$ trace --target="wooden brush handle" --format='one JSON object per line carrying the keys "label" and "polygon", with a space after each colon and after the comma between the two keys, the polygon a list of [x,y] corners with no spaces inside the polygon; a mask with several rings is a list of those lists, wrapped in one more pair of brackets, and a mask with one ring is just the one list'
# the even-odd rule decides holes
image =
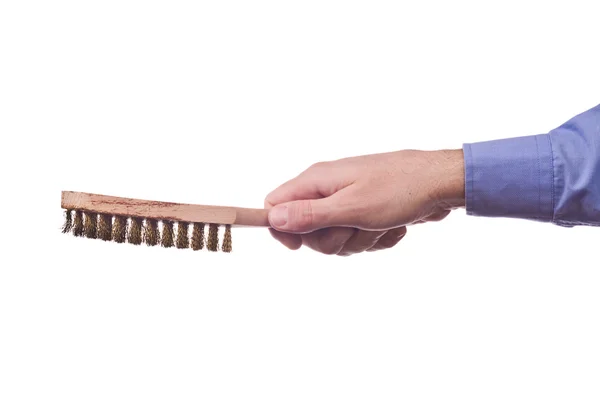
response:
{"label": "wooden brush handle", "polygon": [[68,210],[79,210],[104,214],[177,221],[212,223],[217,224],[256,227],[270,227],[268,220],[268,210],[262,209],[175,203],[126,198],[87,193],[68,191],[63,191],[61,198],[61,208]]}

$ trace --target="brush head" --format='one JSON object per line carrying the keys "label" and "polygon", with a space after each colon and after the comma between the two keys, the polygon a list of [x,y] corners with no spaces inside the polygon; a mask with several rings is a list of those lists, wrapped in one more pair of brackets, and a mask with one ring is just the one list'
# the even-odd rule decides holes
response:
{"label": "brush head", "polygon": [[231,225],[226,224],[221,246],[219,246],[219,224],[209,224],[208,237],[205,239],[205,223],[180,221],[158,220],[151,218],[132,217],[121,215],[111,215],[78,210],[65,210],[65,217],[61,231],[65,234],[69,233],[75,236],[136,245],[144,243],[148,246],[160,246],[165,248],[190,249],[197,251],[205,249],[212,252],[220,251],[227,253],[231,252],[232,247],[231,230]]}
{"label": "brush head", "polygon": [[[164,248],[191,249],[195,251],[206,250],[212,252],[221,251],[227,253],[232,252],[232,226],[269,227],[268,210],[247,208],[164,202],[118,197],[79,192],[63,191],[61,195],[61,207],[65,212],[65,219],[61,231],[79,237],[137,245],[144,243],[149,247],[159,246]],[[225,227],[221,238],[220,227]],[[204,231],[208,224],[208,233]]]}

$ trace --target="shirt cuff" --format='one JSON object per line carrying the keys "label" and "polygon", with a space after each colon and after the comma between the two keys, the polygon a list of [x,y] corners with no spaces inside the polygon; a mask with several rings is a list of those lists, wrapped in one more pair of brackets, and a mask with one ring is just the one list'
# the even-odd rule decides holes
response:
{"label": "shirt cuff", "polygon": [[477,143],[463,144],[465,167],[465,198],[467,215],[490,217],[506,217],[551,222],[554,214],[553,195],[553,158],[550,140],[547,134],[495,140]]}

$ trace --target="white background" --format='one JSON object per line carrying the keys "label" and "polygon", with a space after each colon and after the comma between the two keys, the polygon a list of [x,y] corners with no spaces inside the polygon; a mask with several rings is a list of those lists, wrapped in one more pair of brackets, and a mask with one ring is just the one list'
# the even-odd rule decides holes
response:
{"label": "white background", "polygon": [[553,2],[279,1],[4,1],[0,2],[0,119],[3,228],[0,232],[0,398],[5,399],[483,399],[597,399],[600,395],[600,271],[597,248],[600,231],[593,228],[562,228],[535,222],[467,217],[462,209],[441,222],[409,228],[407,237],[393,250],[343,258],[285,249],[263,229],[234,230],[233,254],[214,254],[107,243],[61,235],[60,190],[72,190],[160,200],[261,207],[268,192],[317,161],[390,150],[457,148],[465,142],[543,133],[600,102],[598,13],[591,2]]}

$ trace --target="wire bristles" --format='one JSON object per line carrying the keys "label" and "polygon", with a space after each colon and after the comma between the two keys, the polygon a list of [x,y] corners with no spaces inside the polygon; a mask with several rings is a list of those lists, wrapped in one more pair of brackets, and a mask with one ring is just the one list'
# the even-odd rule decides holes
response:
{"label": "wire bristles", "polygon": [[196,251],[200,250],[204,248],[204,230],[205,224],[203,223],[194,223],[193,228],[191,246],[194,251]]}
{"label": "wire bristles", "polygon": [[[165,248],[175,247],[179,249],[191,249],[195,251],[206,249],[211,252],[221,251],[228,253],[232,251],[231,225],[225,225],[221,246],[219,246],[219,224],[208,224],[198,222],[192,223],[184,221],[159,220],[150,218],[132,217],[91,212],[80,210],[65,210],[64,222],[61,229],[63,233],[71,233],[75,236],[116,242],[137,245],[144,243],[148,246],[161,246]],[[208,233],[205,237],[205,225],[208,225]]]}
{"label": "wire bristles", "polygon": [[158,221],[153,219],[147,219],[144,230],[144,242],[149,246],[154,246],[158,245],[160,241],[160,237],[158,225]]}
{"label": "wire bristles", "polygon": [[174,243],[174,232],[173,225],[174,225],[172,221],[163,220],[162,223],[163,227],[162,238],[161,243],[162,247],[168,248],[173,247]]}
{"label": "wire bristles", "polygon": [[66,210],[65,213],[65,220],[63,225],[62,230],[63,233],[67,233],[70,231],[71,231],[73,225],[72,222],[72,210]]}
{"label": "wire bristles", "polygon": [[186,222],[178,222],[177,236],[176,247],[180,249],[184,249],[189,247],[189,237],[188,228],[189,224]]}
{"label": "wire bristles", "polygon": [[98,238],[106,241],[110,241],[112,237],[112,216],[104,214],[100,214],[98,222]]}
{"label": "wire bristles", "polygon": [[84,234],[87,238],[91,238],[93,239],[97,238],[97,214],[95,213],[85,213],[84,215],[85,219],[84,228]]}
{"label": "wire bristles", "polygon": [[135,245],[140,245],[142,241],[142,229],[143,219],[136,217],[131,218],[131,222],[128,234],[128,242]]}
{"label": "wire bristles", "polygon": [[73,235],[79,237],[83,235],[83,228],[84,230],[83,221],[83,215],[82,211],[78,210],[76,212],[75,210],[75,215],[72,229],[73,231]]}
{"label": "wire bristles", "polygon": [[214,252],[218,250],[218,230],[219,226],[216,224],[209,224],[209,229],[207,243],[207,249],[210,251]]}
{"label": "wire bristles", "polygon": [[124,243],[126,239],[127,233],[127,218],[123,216],[116,216],[113,224],[112,237],[113,241],[120,243]]}
{"label": "wire bristles", "polygon": [[232,242],[231,227],[230,225],[226,225],[224,236],[223,238],[222,251],[228,253],[232,251]]}

